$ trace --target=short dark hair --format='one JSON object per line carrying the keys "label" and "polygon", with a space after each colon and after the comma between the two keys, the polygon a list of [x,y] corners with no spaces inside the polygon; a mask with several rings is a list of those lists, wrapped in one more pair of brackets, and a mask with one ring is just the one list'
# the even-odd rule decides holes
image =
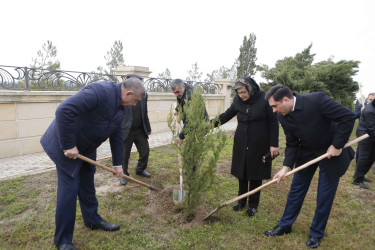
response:
{"label": "short dark hair", "polygon": [[292,100],[293,96],[293,95],[290,89],[287,87],[281,84],[278,84],[274,86],[266,93],[265,98],[267,100],[271,97],[273,97],[275,101],[279,101],[285,96]]}
{"label": "short dark hair", "polygon": [[180,79],[175,79],[171,81],[170,87],[172,90],[176,90],[175,89],[178,85],[180,88],[184,86],[186,84]]}

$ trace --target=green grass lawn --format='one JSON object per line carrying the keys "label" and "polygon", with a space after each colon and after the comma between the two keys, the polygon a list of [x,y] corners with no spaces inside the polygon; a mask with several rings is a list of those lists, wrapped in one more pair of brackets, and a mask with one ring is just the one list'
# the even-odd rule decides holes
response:
{"label": "green grass lawn", "polygon": [[[180,207],[173,204],[172,189],[178,189],[178,175],[177,152],[173,146],[162,146],[151,150],[148,170],[153,174],[153,178],[163,183],[165,190],[156,193],[135,184],[129,184],[125,187],[119,185],[119,180],[112,177],[110,173],[98,169],[95,178],[99,203],[99,214],[108,221],[119,224],[122,228],[116,232],[91,231],[84,227],[81,213],[78,205],[73,242],[78,249],[233,249],[302,249],[309,234],[309,228],[314,214],[318,173],[314,178],[302,209],[291,234],[279,237],[266,237],[263,232],[274,227],[282,215],[291,181],[291,177],[279,184],[273,184],[262,191],[258,213],[252,218],[246,217],[245,210],[238,212],[232,211],[232,204],[216,212],[208,222],[202,220],[210,211],[222,203],[237,196],[237,179],[230,175],[230,169],[233,141],[232,136],[223,150],[218,167],[215,183],[203,199],[203,203],[198,207],[195,219],[189,222],[186,221]],[[0,181],[0,249],[53,249],[54,218],[56,199],[56,171],[52,170],[44,173],[8,180]],[[355,165],[353,160],[347,172],[341,179],[324,238],[321,243],[321,249],[375,249],[375,182],[369,184],[371,190],[363,190],[351,184]],[[283,154],[274,161],[273,173],[282,167]],[[134,168],[138,154],[131,155],[130,175],[134,177]],[[280,146],[282,153],[286,143],[281,130]],[[372,168],[366,177],[375,180],[375,173]],[[136,177],[145,182],[149,182],[149,179]],[[110,165],[110,161],[104,161],[105,165]]]}

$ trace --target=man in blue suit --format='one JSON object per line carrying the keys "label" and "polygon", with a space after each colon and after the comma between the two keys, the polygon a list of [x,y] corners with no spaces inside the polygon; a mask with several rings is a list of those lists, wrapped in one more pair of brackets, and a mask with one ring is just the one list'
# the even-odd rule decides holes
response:
{"label": "man in blue suit", "polygon": [[311,160],[327,152],[328,158],[310,166],[294,174],[283,216],[276,227],[264,233],[268,236],[276,236],[290,233],[294,222],[298,216],[311,181],[319,165],[319,175],[317,199],[317,205],[314,218],[310,230],[310,235],[306,243],[308,247],[315,248],[319,246],[321,239],[324,235],[326,226],[340,178],[346,171],[355,154],[352,148],[343,148],[351,133],[355,120],[355,115],[352,111],[336,102],[323,93],[319,92],[306,94],[294,94],[285,86],[278,84],[270,89],[265,96],[274,112],[278,112],[278,119],[284,130],[286,139],[285,157],[282,168],[274,177],[279,183],[294,166],[298,167]]}
{"label": "man in blue suit", "polygon": [[[148,97],[146,92],[144,96],[135,106],[129,106],[125,108],[126,110],[122,125],[124,140],[124,160],[122,166],[124,174],[129,175],[128,170],[128,166],[131,150],[134,142],[139,154],[139,157],[135,172],[136,174],[147,178],[151,178],[151,174],[146,171],[147,166],[149,157],[149,148],[148,137],[151,133],[151,128],[148,115],[147,103]],[[142,81],[143,79],[142,77],[136,74],[127,74],[126,78],[134,77]],[[122,178],[121,177],[120,182],[122,185],[126,185],[128,183],[128,179]]]}
{"label": "man in blue suit", "polygon": [[112,161],[117,177],[122,177],[123,144],[123,137],[121,123],[123,119],[125,106],[134,105],[143,98],[145,91],[142,81],[135,78],[129,78],[122,83],[110,82],[98,82],[87,85],[74,95],[68,98],[59,105],[56,111],[55,118],[41,139],[41,144],[48,155],[56,164],[58,179],[56,215],[56,228],[54,242],[58,249],[76,249],[72,243],[75,220],[77,195],[79,200],[85,226],[93,230],[100,229],[107,231],[114,231],[119,229],[118,225],[106,222],[97,214],[98,202],[95,194],[94,179],[95,167],[76,158],[79,153],[96,161],[96,149],[109,138],[112,154]]}

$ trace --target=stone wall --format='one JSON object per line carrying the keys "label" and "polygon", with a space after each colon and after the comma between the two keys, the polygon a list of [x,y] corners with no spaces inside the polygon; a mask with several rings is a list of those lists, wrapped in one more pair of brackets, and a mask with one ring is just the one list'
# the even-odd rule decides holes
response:
{"label": "stone wall", "polygon": [[54,118],[54,114],[58,104],[75,93],[68,91],[61,91],[49,92],[35,91],[31,92],[27,91],[0,91],[0,158],[4,158],[34,153],[43,151],[39,141],[45,131]]}
{"label": "stone wall", "polygon": [[[0,91],[0,158],[4,158],[18,156],[33,153],[42,152],[43,150],[39,142],[40,139],[54,118],[57,106],[64,100],[77,92],[71,91]],[[160,93],[150,92],[148,100],[148,113],[152,129],[152,133],[156,133],[169,131],[167,124],[167,117],[171,107],[176,107],[176,97],[171,93]],[[204,96],[208,113],[212,117],[224,110],[225,102],[225,94],[208,94]]]}

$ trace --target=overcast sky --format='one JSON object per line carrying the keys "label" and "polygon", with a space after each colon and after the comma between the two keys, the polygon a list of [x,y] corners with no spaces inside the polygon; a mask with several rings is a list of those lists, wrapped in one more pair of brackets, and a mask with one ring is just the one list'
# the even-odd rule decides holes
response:
{"label": "overcast sky", "polygon": [[[222,66],[230,67],[238,56],[243,38],[251,33],[256,34],[257,63],[273,66],[277,60],[294,55],[312,44],[312,53],[316,54],[314,63],[334,57],[334,61],[343,60],[356,60],[361,61],[359,71],[355,79],[363,85],[363,95],[375,91],[375,81],[373,75],[375,68],[375,0],[316,0],[312,1],[298,0],[233,0],[229,1],[193,0],[186,1],[172,0],[67,0],[63,1],[43,0],[3,0],[1,4],[0,22],[1,26],[0,53],[0,65],[29,66],[37,52],[48,39],[57,47],[57,57],[61,63],[61,70],[92,71],[105,64],[104,56],[116,40],[121,40],[124,46],[125,65],[146,66],[153,72],[150,76],[156,76],[167,68],[171,71],[173,78],[185,78],[193,63],[197,62],[200,69],[205,75]],[[259,76],[255,76],[258,82],[265,81]]]}

